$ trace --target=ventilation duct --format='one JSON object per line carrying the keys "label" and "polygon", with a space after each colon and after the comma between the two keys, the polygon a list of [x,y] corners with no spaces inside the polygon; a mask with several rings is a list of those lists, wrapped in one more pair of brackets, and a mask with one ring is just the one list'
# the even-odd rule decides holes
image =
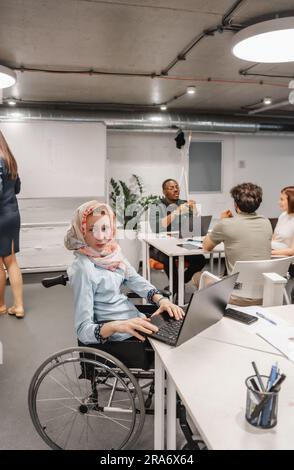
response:
{"label": "ventilation duct", "polygon": [[185,113],[163,113],[114,111],[105,110],[105,111],[88,110],[25,108],[12,109],[3,107],[0,110],[0,121],[10,121],[19,122],[37,120],[86,121],[91,122],[99,121],[104,122],[108,129],[138,131],[148,131],[159,132],[175,130],[179,128],[196,132],[207,132],[228,133],[241,134],[239,133],[258,134],[294,134],[294,120],[280,118],[242,117],[231,117],[223,115],[197,115]]}

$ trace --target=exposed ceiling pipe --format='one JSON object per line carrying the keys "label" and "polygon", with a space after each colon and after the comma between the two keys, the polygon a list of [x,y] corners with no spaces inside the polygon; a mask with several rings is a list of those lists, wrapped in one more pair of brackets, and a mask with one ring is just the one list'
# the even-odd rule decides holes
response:
{"label": "exposed ceiling pipe", "polygon": [[290,105],[289,100],[284,100],[279,102],[278,102],[271,105],[266,105],[255,109],[248,112],[248,115],[252,115],[266,111],[273,109],[284,107],[288,105],[288,106]]}
{"label": "exposed ceiling pipe", "polygon": [[104,122],[108,129],[120,130],[143,131],[174,131],[179,128],[196,132],[209,132],[243,134],[249,133],[252,134],[262,133],[266,134],[275,133],[294,133],[294,121],[290,122],[281,118],[274,119],[250,117],[232,117],[224,115],[200,115],[184,113],[160,113],[142,112],[102,111],[51,109],[29,108],[13,109],[2,107],[0,109],[0,121],[20,122],[41,120],[91,122]]}

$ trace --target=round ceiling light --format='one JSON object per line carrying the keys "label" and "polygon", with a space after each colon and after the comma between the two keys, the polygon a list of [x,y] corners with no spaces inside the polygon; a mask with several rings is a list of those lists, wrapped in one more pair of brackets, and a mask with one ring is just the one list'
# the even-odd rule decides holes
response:
{"label": "round ceiling light", "polygon": [[235,56],[241,59],[253,62],[264,63],[281,63],[294,61],[294,17],[285,17],[258,23],[243,29],[234,36],[232,47],[232,51]]}
{"label": "round ceiling light", "polygon": [[192,95],[196,93],[196,87],[194,86],[188,86],[186,90],[187,94],[188,94]]}
{"label": "round ceiling light", "polygon": [[16,75],[14,71],[7,67],[0,65],[0,87],[1,89],[5,88],[10,87],[16,83]]}

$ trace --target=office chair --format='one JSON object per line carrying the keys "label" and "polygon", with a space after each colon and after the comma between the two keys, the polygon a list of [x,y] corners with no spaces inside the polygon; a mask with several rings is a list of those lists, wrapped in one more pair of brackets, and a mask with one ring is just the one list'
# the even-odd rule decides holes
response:
{"label": "office chair", "polygon": [[[286,279],[289,267],[293,261],[294,257],[287,257],[283,258],[255,261],[237,261],[233,269],[232,274],[239,272],[237,281],[230,300],[231,304],[240,306],[251,305],[275,306],[282,305],[284,299],[287,305],[291,303],[285,288],[288,279]],[[213,282],[217,282],[220,278],[207,271],[203,271],[199,284],[199,289],[206,287]]]}

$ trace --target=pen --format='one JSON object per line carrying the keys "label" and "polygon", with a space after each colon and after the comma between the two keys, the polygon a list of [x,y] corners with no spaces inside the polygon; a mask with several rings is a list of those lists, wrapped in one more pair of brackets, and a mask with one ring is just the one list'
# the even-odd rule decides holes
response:
{"label": "pen", "polygon": [[281,383],[285,380],[286,376],[285,374],[281,374],[281,375],[275,383],[270,387],[269,392],[273,392],[275,393],[279,391]]}
{"label": "pen", "polygon": [[[273,410],[273,398],[271,398],[265,405],[262,411],[261,420],[261,424],[264,426],[270,424]],[[278,366],[277,361],[271,368],[270,374],[268,380],[266,388],[267,393],[268,392],[272,386],[277,380],[278,374]]]}
{"label": "pen", "polygon": [[259,312],[255,312],[257,316],[273,324],[273,325],[277,325],[277,323],[273,320],[264,315],[263,313]]}
{"label": "pen", "polygon": [[252,361],[252,365],[257,378],[259,384],[262,392],[265,392],[265,388],[260,375],[256,365],[254,361]]}
{"label": "pen", "polygon": [[270,374],[268,379],[267,388],[266,386],[266,391],[269,391],[270,388],[274,383],[276,381],[279,374],[278,373],[278,363],[276,362],[271,368]]}
{"label": "pen", "polygon": [[260,391],[260,389],[257,384],[254,378],[251,378],[250,380],[251,384],[255,391],[261,392]]}

